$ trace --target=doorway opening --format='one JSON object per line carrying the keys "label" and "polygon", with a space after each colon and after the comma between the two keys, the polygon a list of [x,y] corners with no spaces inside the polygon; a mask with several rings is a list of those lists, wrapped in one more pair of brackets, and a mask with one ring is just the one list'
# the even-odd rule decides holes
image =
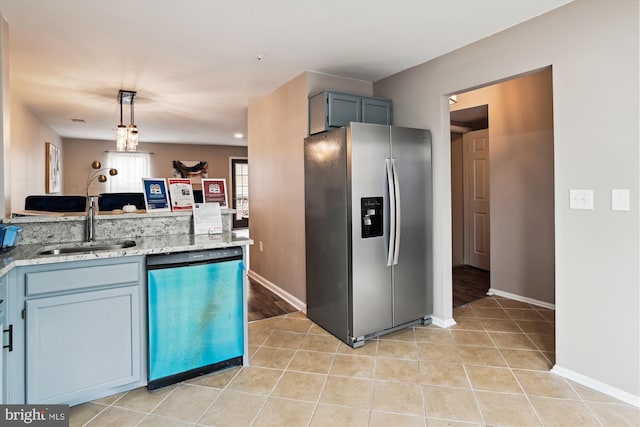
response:
{"label": "doorway opening", "polygon": [[457,307],[485,297],[490,288],[490,250],[489,157],[488,104],[450,111],[451,129],[452,214],[452,250],[453,306]]}
{"label": "doorway opening", "polygon": [[453,307],[457,307],[488,295],[495,295],[543,306],[553,305],[555,296],[553,135],[552,68],[547,67],[504,81],[458,94],[450,100],[451,148]]}
{"label": "doorway opening", "polygon": [[249,214],[249,205],[248,160],[247,158],[231,158],[231,181],[232,192],[231,207],[236,211],[232,218],[232,226],[234,229],[241,228],[248,228]]}

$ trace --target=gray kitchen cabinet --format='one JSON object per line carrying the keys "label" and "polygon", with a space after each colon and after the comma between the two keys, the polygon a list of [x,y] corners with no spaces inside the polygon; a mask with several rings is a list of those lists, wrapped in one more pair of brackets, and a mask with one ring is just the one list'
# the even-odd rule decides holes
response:
{"label": "gray kitchen cabinet", "polygon": [[6,283],[5,318],[5,324],[3,330],[3,353],[3,404],[21,404],[25,403],[24,388],[24,321],[21,316],[24,305],[24,292],[21,296],[17,290],[16,268],[7,273],[4,277]]}
{"label": "gray kitchen cabinet", "polygon": [[26,401],[33,404],[73,402],[89,392],[113,388],[141,380],[140,345],[140,288],[136,285],[53,297],[39,298],[26,301],[27,317],[26,358]]}
{"label": "gray kitchen cabinet", "polygon": [[13,367],[25,380],[11,382],[11,403],[47,404],[52,403],[64,403],[72,405],[146,385],[146,324],[144,318],[146,291],[143,257],[125,257],[30,266],[17,268],[14,283],[10,284],[18,296],[17,304],[25,309],[18,318],[23,323],[14,331],[15,347],[22,347],[22,363],[16,359]]}
{"label": "gray kitchen cabinet", "polygon": [[0,404],[5,404],[4,395],[6,372],[4,353],[9,351],[10,342],[12,338],[10,331],[12,330],[8,325],[6,317],[6,302],[7,298],[6,294],[7,290],[7,275],[0,276],[0,331],[2,331],[2,347],[0,350]]}
{"label": "gray kitchen cabinet", "polygon": [[351,122],[360,122],[390,125],[392,124],[392,101],[388,99],[361,96],[329,91],[324,91],[309,97],[309,135],[329,130],[335,128],[346,126]]}
{"label": "gray kitchen cabinet", "polygon": [[385,125],[392,125],[392,109],[391,100],[378,98],[366,97],[362,97],[362,122]]}

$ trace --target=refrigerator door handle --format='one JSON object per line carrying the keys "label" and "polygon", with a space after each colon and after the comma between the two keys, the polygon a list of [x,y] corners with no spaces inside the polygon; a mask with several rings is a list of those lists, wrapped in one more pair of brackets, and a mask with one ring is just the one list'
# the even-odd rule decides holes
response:
{"label": "refrigerator door handle", "polygon": [[394,201],[395,219],[394,223],[396,228],[395,233],[393,256],[393,265],[397,265],[399,257],[400,242],[401,232],[400,234],[401,226],[401,206],[400,193],[397,161],[395,158],[391,160],[393,174],[394,188]]}
{"label": "refrigerator door handle", "polygon": [[389,220],[389,238],[387,256],[387,266],[392,266],[393,264],[396,235],[396,198],[395,189],[393,168],[391,159],[385,159],[386,165],[388,186],[390,211]]}

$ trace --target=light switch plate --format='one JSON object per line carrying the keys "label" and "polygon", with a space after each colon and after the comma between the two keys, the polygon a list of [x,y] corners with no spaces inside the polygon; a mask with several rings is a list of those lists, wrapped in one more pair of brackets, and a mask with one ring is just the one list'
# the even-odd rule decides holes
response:
{"label": "light switch plate", "polygon": [[593,210],[594,206],[593,190],[570,190],[570,209],[587,210]]}
{"label": "light switch plate", "polygon": [[611,189],[611,209],[615,211],[630,211],[630,191],[627,189]]}

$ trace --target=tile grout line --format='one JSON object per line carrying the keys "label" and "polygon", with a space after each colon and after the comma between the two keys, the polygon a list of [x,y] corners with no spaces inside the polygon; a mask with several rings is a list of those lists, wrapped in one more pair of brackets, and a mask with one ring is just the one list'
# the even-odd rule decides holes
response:
{"label": "tile grout line", "polygon": [[[160,404],[166,400],[168,396],[172,394],[174,390],[172,390],[151,409],[151,411],[143,411],[130,408],[123,406],[118,406],[115,404],[126,396],[137,389],[125,391],[123,395],[119,397],[83,425],[83,427],[94,421],[98,416],[102,414],[106,411],[111,408],[121,409],[127,411],[143,414],[146,415],[135,425],[138,425],[148,417]],[[140,388],[147,387],[144,386]]]}
{"label": "tile grout line", "polygon": [[[530,406],[533,410],[542,426],[544,424],[541,417],[537,410],[533,404],[528,394],[522,385],[513,371],[513,369],[504,356],[503,351],[502,353],[501,348],[496,345],[495,341],[491,335],[489,335],[500,355],[506,364],[512,376],[516,381],[518,385],[521,389],[523,393],[522,395],[525,397]],[[529,336],[529,333],[525,331],[522,327],[518,322],[518,320],[523,321],[527,320],[513,318],[511,313],[509,313],[509,309],[504,307],[497,301],[501,308],[506,312],[509,317],[509,320],[513,321],[516,325],[522,332],[521,332],[538,350],[546,360],[546,357],[535,343]],[[538,372],[540,371],[532,370],[531,371]]]}
{"label": "tile grout line", "polygon": [[529,395],[523,386],[511,367],[509,367],[510,370],[512,375],[520,388],[522,389],[524,397],[534,412],[541,426],[545,425],[544,421],[537,408],[536,408],[531,400]]}
{"label": "tile grout line", "polygon": [[588,412],[590,413],[599,424],[602,427],[606,427],[597,415],[592,409],[591,407],[583,397],[575,388],[571,383],[571,382],[565,379],[565,381],[569,386],[579,397],[582,404],[587,407]]}
{"label": "tile grout line", "polygon": [[[522,391],[523,395],[536,416],[538,421],[542,427],[545,425],[543,420],[537,409],[531,401],[530,397],[511,367],[501,351],[499,351],[500,356],[502,357],[508,368],[512,376]],[[518,324],[517,319],[511,319],[527,338],[532,341],[529,337],[526,331]],[[493,337],[490,337],[492,340],[493,342]],[[506,315],[509,315],[508,311]],[[495,347],[499,350],[497,346]],[[532,343],[535,345],[535,342]]]}
{"label": "tile grout line", "polygon": [[[299,347],[294,350],[294,352],[290,359],[282,370],[280,375],[274,384],[269,392],[266,396],[265,400],[250,423],[250,426],[254,426],[263,410],[267,404],[273,393],[282,379],[285,373],[288,369],[301,347]],[[310,324],[306,332],[304,332],[304,340],[313,326],[313,322],[309,320]],[[309,425],[317,407],[317,402],[307,423]],[[289,331],[280,330],[277,332],[293,332]],[[267,338],[264,342],[260,347],[265,346],[263,345],[267,342]],[[273,335],[274,330],[272,328],[270,336]],[[272,396],[275,398],[279,398],[278,396]],[[273,347],[266,346],[264,347],[271,348]],[[283,318],[287,317],[287,315],[284,315]],[[288,399],[291,400],[296,400],[294,399]]]}
{"label": "tile grout line", "polygon": [[[468,364],[464,363],[464,359],[462,359],[463,363],[462,362],[463,369],[472,393],[474,400],[482,421],[482,425],[486,426],[487,425],[485,417],[475,388],[472,382],[466,365]],[[493,339],[489,334],[481,319],[480,322],[483,328],[483,332],[487,335],[489,339],[500,355],[506,365],[508,366],[507,362],[499,351]],[[456,342],[456,352],[458,349],[458,345]],[[455,343],[455,337],[453,337],[454,341]]]}
{"label": "tile grout line", "polygon": [[[422,366],[420,362],[420,355],[418,349],[418,344],[416,332],[417,325],[412,327],[413,333],[414,343],[416,347],[415,352],[416,350],[416,357],[418,368],[418,379],[421,393],[422,411],[423,425],[426,427],[428,423],[427,422],[427,413],[426,405],[425,390],[424,385],[422,379]],[[424,324],[419,327],[425,326]]]}
{"label": "tile grout line", "polygon": [[[255,416],[254,416],[249,424],[250,426],[254,426],[258,418],[264,409],[272,394],[284,375],[284,373],[297,353],[298,349],[296,349],[293,355],[270,390],[261,406],[256,412]],[[254,354],[257,354],[261,347],[269,347],[264,345],[268,341],[268,337],[259,347]],[[269,335],[269,339],[275,331],[274,329],[270,328],[271,332]],[[285,317],[287,315],[283,315],[279,320]],[[283,330],[278,332],[284,332]],[[309,325],[309,330],[311,327]]]}
{"label": "tile grout line", "polygon": [[[414,325],[413,330],[414,337],[416,344],[416,352],[418,367],[419,380],[421,392],[423,422],[423,425],[426,427],[428,426],[427,417],[426,393],[425,386],[423,382],[422,371],[422,366],[418,349],[417,342],[416,328]],[[450,332],[448,329],[447,331],[450,336]]]}
{"label": "tile grout line", "polygon": [[[242,391],[236,391],[228,387],[240,374],[246,367],[250,367],[252,365],[248,364],[247,366],[241,366],[238,371],[225,385],[220,393],[198,420],[198,422],[201,421],[204,416],[219,398],[222,393],[227,390],[239,393],[242,393]],[[273,334],[274,330],[270,327],[267,326],[266,328],[269,332],[264,339],[259,345],[255,346],[258,349],[253,353],[255,354],[259,351]],[[252,425],[260,411],[261,411],[268,398],[267,398],[254,418],[251,422],[251,426]],[[272,318],[259,319],[253,322],[268,321],[271,321]],[[247,355],[248,362],[252,355]],[[247,333],[249,336],[249,328],[247,328]],[[249,327],[250,325],[252,322],[249,322]],[[275,316],[276,318],[281,316]]]}
{"label": "tile grout line", "polygon": [[[226,383],[223,388],[219,389],[220,390],[218,394],[197,419],[194,423],[196,426],[202,419],[218,400],[223,393],[231,383],[240,373],[245,366],[240,366],[236,373]],[[235,369],[235,367],[233,367],[228,370]],[[204,386],[195,385],[201,387],[206,387]]]}

